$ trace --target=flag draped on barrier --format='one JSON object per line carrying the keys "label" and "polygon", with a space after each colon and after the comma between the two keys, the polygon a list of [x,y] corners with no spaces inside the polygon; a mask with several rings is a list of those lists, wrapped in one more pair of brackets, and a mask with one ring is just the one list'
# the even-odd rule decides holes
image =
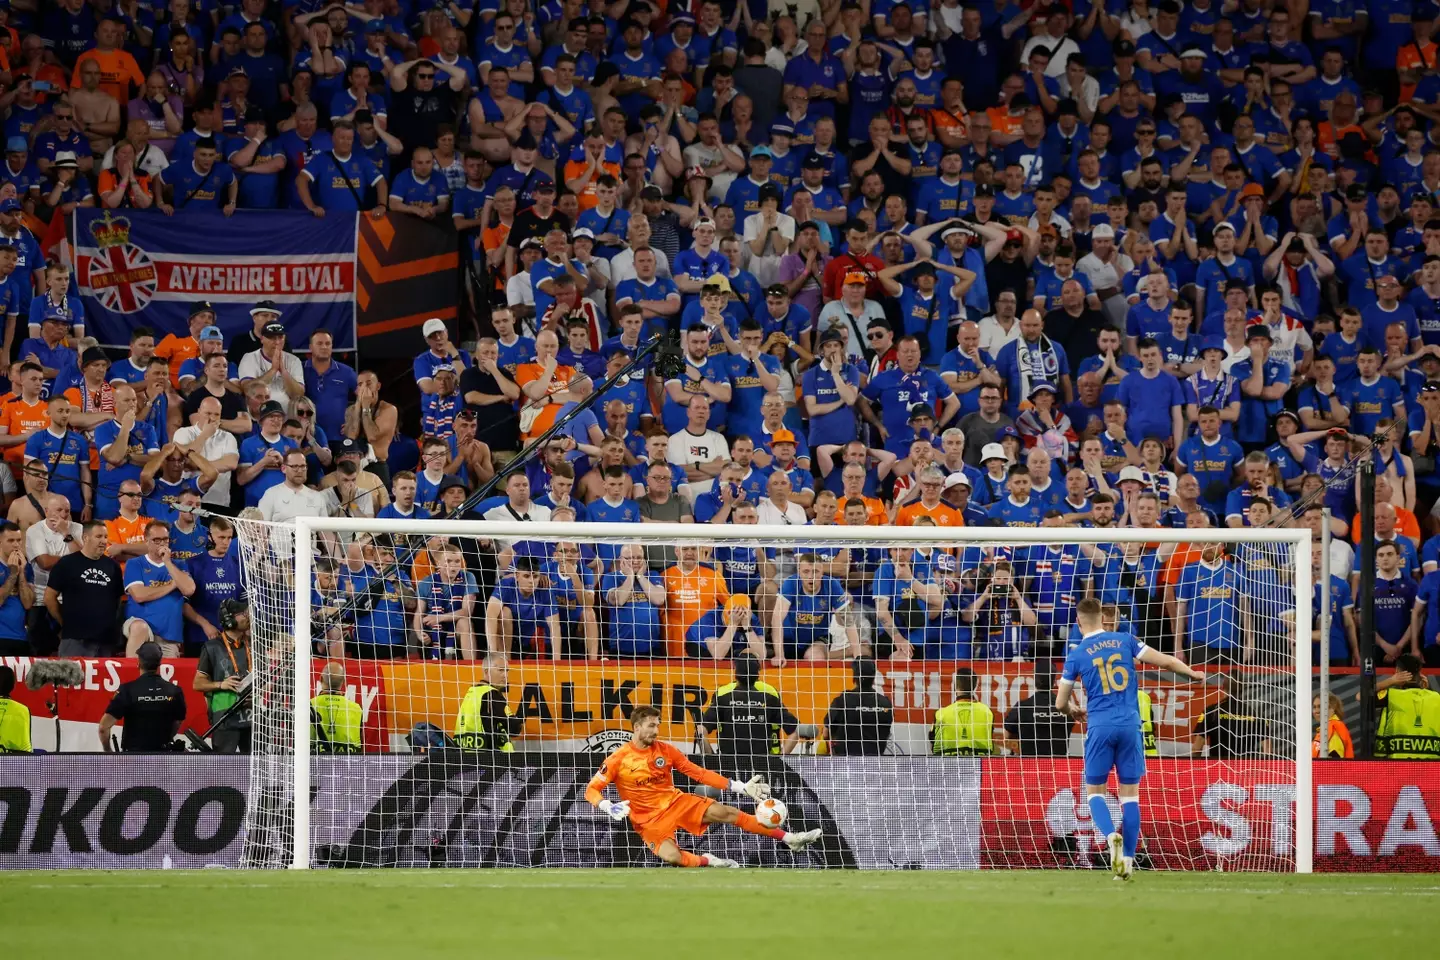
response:
{"label": "flag draped on barrier", "polygon": [[316,218],[306,213],[282,211],[238,212],[232,217],[199,213],[168,217],[157,212],[76,208],[69,230],[76,280],[86,313],[87,331],[107,345],[126,345],[134,327],[151,327],[158,341],[165,333],[188,336],[188,306],[195,301],[211,301],[227,341],[251,327],[250,307],[265,298],[279,304],[291,347],[303,347],[312,333],[321,328],[333,333],[336,349],[349,350],[355,347],[355,267],[356,229],[354,217]]}
{"label": "flag draped on barrier", "polygon": [[[458,269],[457,236],[448,221],[437,224],[406,214],[391,214],[379,220],[361,217],[358,230],[358,282],[356,296],[361,353],[366,357],[411,356],[421,339],[420,330],[425,320],[434,317],[449,321],[456,318],[460,289]],[[457,340],[468,339],[462,330]]]}

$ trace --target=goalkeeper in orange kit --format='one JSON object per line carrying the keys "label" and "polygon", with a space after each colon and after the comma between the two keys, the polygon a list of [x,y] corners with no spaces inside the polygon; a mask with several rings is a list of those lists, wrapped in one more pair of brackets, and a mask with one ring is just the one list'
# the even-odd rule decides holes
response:
{"label": "goalkeeper in orange kit", "polygon": [[[632,740],[605,759],[600,771],[588,782],[585,799],[618,822],[628,818],[651,852],[667,863],[685,867],[739,867],[735,861],[709,854],[694,854],[681,850],[674,840],[678,829],[699,836],[713,824],[732,824],[749,832],[782,841],[793,851],[803,850],[820,838],[820,829],[796,833],[764,827],[749,812],[677,789],[673,781],[674,771],[719,790],[729,789],[745,794],[757,802],[769,798],[770,788],[758,775],[745,782],[731,780],[696,765],[674,746],[658,740],[660,712],[652,706],[640,706],[631,712]],[[613,782],[621,799],[615,803],[604,796],[605,788]]]}

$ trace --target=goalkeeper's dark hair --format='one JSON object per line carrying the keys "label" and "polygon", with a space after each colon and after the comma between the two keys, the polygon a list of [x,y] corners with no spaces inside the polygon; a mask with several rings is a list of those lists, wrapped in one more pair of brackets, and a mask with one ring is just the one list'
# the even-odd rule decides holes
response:
{"label": "goalkeeper's dark hair", "polygon": [[661,714],[658,708],[650,705],[639,705],[630,714],[630,722],[633,728],[643,721],[650,718],[659,718]]}

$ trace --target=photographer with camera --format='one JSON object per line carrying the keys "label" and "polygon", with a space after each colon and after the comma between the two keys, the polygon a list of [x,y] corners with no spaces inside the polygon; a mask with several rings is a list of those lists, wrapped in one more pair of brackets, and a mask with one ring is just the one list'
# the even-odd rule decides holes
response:
{"label": "photographer with camera", "polygon": [[179,686],[160,677],[158,672],[162,661],[162,648],[152,640],[139,645],[136,656],[141,671],[139,677],[120,685],[100,721],[98,730],[101,748],[107,754],[115,751],[112,732],[117,722],[124,720],[119,748],[123,753],[170,751],[175,736],[186,718],[186,706],[183,692]]}
{"label": "photographer with camera", "polygon": [[963,611],[963,619],[973,625],[973,645],[975,658],[997,660],[1022,659],[1027,652],[1032,628],[1037,624],[1038,618],[1033,608],[1015,585],[1013,567],[1007,559],[995,560],[988,583],[970,606]]}
{"label": "photographer with camera", "polygon": [[196,668],[193,689],[206,695],[210,722],[221,725],[211,733],[211,743],[216,753],[251,753],[251,712],[248,705],[232,710],[241,697],[243,684],[251,669],[250,651],[251,627],[249,608],[244,601],[232,598],[222,601],[219,610],[220,635],[206,643],[202,649]]}

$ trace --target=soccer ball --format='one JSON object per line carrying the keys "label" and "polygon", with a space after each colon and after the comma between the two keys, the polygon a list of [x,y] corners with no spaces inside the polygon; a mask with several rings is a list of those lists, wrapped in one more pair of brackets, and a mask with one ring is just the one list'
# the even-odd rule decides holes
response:
{"label": "soccer ball", "polygon": [[774,829],[781,827],[786,822],[788,815],[788,810],[785,804],[777,799],[771,798],[760,802],[756,805],[755,816],[758,822],[764,827]]}

